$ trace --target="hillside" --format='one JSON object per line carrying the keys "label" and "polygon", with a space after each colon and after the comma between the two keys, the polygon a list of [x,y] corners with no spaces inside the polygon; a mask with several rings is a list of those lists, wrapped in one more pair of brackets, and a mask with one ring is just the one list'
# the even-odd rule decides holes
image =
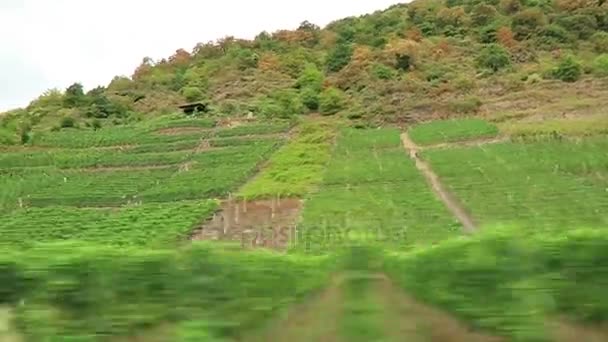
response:
{"label": "hillside", "polygon": [[[608,115],[604,112],[608,101],[608,5],[602,1],[535,1],[421,0],[357,18],[342,19],[322,29],[304,22],[298,30],[261,34],[253,42],[227,38],[154,62],[146,59],[131,78],[118,77],[109,86],[84,93],[78,83],[63,91],[49,91],[26,107],[3,115],[0,131],[0,341],[178,341],[438,341],[608,341],[607,259],[608,237]],[[210,112],[186,116],[176,106],[193,100],[210,103]]]}
{"label": "hillside", "polygon": [[[600,0],[498,0],[488,1],[466,0],[418,0],[364,16],[339,20],[322,29],[306,21],[295,31],[262,32],[252,41],[225,37],[213,42],[198,44],[193,50],[182,49],[158,62],[146,57],[129,77],[118,76],[106,87],[94,89],[85,94],[78,82],[65,90],[49,90],[24,109],[12,111],[2,119],[0,141],[17,144],[27,140],[32,131],[78,125],[81,129],[105,127],[137,121],[175,111],[176,105],[191,101],[207,100],[217,116],[244,116],[250,112],[259,117],[284,118],[311,112],[347,117],[358,123],[398,123],[472,114],[486,115],[492,120],[501,121],[511,118],[537,120],[584,116],[587,121],[601,121],[597,109],[605,105],[608,62],[608,4]],[[607,126],[602,120],[601,130]]]}

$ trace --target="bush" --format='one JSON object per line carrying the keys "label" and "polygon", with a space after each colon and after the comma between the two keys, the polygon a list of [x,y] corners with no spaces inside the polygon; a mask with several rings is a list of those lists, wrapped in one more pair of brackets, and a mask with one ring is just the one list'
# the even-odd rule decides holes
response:
{"label": "bush", "polygon": [[590,39],[594,46],[595,51],[601,53],[608,53],[608,32],[604,32],[602,31],[600,32],[596,32]]}
{"label": "bush", "polygon": [[544,14],[541,9],[535,8],[531,8],[523,11],[515,15],[513,18],[511,26],[513,32],[514,32],[516,39],[520,40],[524,40],[529,38],[541,27],[545,25],[546,20]]}
{"label": "bush", "polygon": [[352,45],[346,43],[342,43],[337,45],[333,50],[328,53],[326,61],[327,69],[331,72],[338,72],[347,65],[348,65],[352,57],[353,51]]}
{"label": "bush", "polygon": [[594,74],[599,76],[604,77],[608,76],[608,54],[602,54],[595,59],[593,63],[593,72]]}
{"label": "bush", "polygon": [[392,79],[394,78],[394,74],[393,70],[389,67],[383,64],[377,64],[379,63],[372,65],[371,71],[374,76],[379,79],[386,80]]}
{"label": "bush", "polygon": [[494,73],[501,69],[508,67],[511,63],[510,59],[510,55],[508,51],[499,45],[495,44],[490,44],[483,48],[479,55],[477,59],[477,63],[479,67],[492,70]]}
{"label": "bush", "polygon": [[302,72],[298,79],[296,86],[301,89],[306,88],[310,88],[317,92],[317,93],[321,91],[323,87],[324,77],[323,73],[313,64],[309,63],[306,67]]}
{"label": "bush", "polygon": [[309,110],[314,111],[318,110],[319,108],[320,95],[318,91],[312,88],[306,88],[301,91],[301,98],[303,105],[309,109]]}
{"label": "bush", "polygon": [[344,108],[345,98],[343,92],[338,89],[334,88],[328,88],[321,94],[320,99],[320,110],[321,114],[326,115],[332,115],[337,113]]}
{"label": "bush", "polygon": [[75,122],[74,118],[70,117],[63,117],[60,122],[60,127],[63,128],[71,128],[75,127]]}
{"label": "bush", "polygon": [[581,39],[587,39],[593,35],[596,31],[598,27],[597,19],[593,15],[579,14],[574,15],[566,15],[561,17],[557,19],[556,23],[567,29],[570,33],[577,35]]}
{"label": "bush", "polygon": [[582,65],[571,56],[568,56],[562,60],[557,67],[552,70],[552,76],[557,79],[561,80],[565,82],[574,82],[581,78],[582,72]]}
{"label": "bush", "polygon": [[281,118],[285,119],[304,113],[304,106],[296,90],[292,89],[287,89],[285,90],[279,90],[274,92],[260,102],[258,107],[261,114],[269,118]]}
{"label": "bush", "polygon": [[537,34],[538,36],[537,43],[543,48],[549,49],[553,49],[563,44],[569,43],[572,39],[568,31],[564,28],[558,25],[553,24],[540,28]]}
{"label": "bush", "polygon": [[471,17],[472,21],[476,26],[480,26],[487,25],[495,19],[498,14],[498,12],[494,6],[482,3],[476,5],[472,12]]}
{"label": "bush", "polygon": [[479,41],[482,43],[487,44],[496,43],[497,41],[497,34],[498,28],[494,25],[490,25],[488,26],[482,27],[479,31]]}
{"label": "bush", "polygon": [[182,95],[185,97],[187,101],[192,102],[197,101],[202,99],[203,93],[200,88],[188,86],[189,87],[186,87],[182,88]]}

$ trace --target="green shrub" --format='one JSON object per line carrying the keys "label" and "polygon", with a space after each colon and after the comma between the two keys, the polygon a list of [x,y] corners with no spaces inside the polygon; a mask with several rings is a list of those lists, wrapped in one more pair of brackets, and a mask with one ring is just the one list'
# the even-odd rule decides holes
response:
{"label": "green shrub", "polygon": [[498,28],[494,25],[489,25],[479,29],[479,41],[482,43],[487,44],[496,43],[497,41],[497,34]]}
{"label": "green shrub", "polygon": [[593,73],[599,76],[603,77],[608,76],[608,54],[602,54],[595,59],[593,63]]}
{"label": "green shrub", "polygon": [[472,22],[477,26],[482,26],[488,24],[494,20],[498,14],[498,12],[494,6],[488,4],[480,3],[473,8],[471,15]]}
{"label": "green shrub", "polygon": [[394,78],[395,74],[391,68],[383,64],[377,63],[376,63],[372,66],[371,70],[372,74],[377,78],[383,80],[389,80]]}
{"label": "green shrub", "polygon": [[569,43],[572,39],[569,32],[564,28],[558,25],[553,24],[540,28],[537,34],[538,36],[537,41],[541,47],[551,49],[555,48],[563,44]]}
{"label": "green shrub", "polygon": [[75,123],[76,125],[74,118],[70,117],[63,117],[60,122],[60,127],[63,128],[71,128],[75,127]]}
{"label": "green shrub", "polygon": [[326,60],[327,69],[331,72],[338,72],[347,65],[348,65],[352,57],[353,51],[352,45],[345,43],[341,43],[328,53]]}
{"label": "green shrub", "polygon": [[559,63],[557,67],[552,70],[552,76],[557,79],[561,80],[565,82],[574,82],[580,79],[582,75],[582,66],[575,58],[571,56],[567,56]]}
{"label": "green shrub", "polygon": [[196,87],[189,87],[191,86],[182,88],[182,94],[186,99],[188,101],[192,102],[197,101],[201,99],[203,95],[203,93],[200,88]]}
{"label": "green shrub", "polygon": [[590,39],[594,46],[595,51],[601,53],[608,53],[608,32],[600,31],[601,32],[596,32]]}
{"label": "green shrub", "polygon": [[301,89],[308,88],[315,90],[318,94],[323,88],[324,77],[323,73],[313,64],[309,63],[303,71],[298,79],[297,83],[297,87]]}
{"label": "green shrub", "polygon": [[541,27],[545,25],[546,20],[544,14],[541,9],[535,8],[529,8],[513,16],[511,27],[516,39],[520,40],[524,40],[529,38]]}
{"label": "green shrub", "polygon": [[593,15],[583,14],[574,14],[572,15],[568,14],[557,18],[556,23],[565,28],[571,33],[575,35],[581,39],[587,39],[593,35],[597,30],[598,25],[597,20]]}
{"label": "green shrub", "polygon": [[299,96],[298,92],[294,89],[284,89],[282,90],[278,90],[266,97],[262,99],[258,105],[258,109],[261,114],[268,118],[288,118],[304,113],[304,106]]}
{"label": "green shrub", "polygon": [[334,88],[328,88],[321,94],[320,99],[320,110],[321,114],[326,115],[332,115],[337,113],[344,108],[345,104],[345,97],[342,91],[338,89]]}
{"label": "green shrub", "polygon": [[301,97],[303,105],[312,111],[315,111],[319,109],[320,95],[318,91],[312,88],[304,88],[301,92]]}
{"label": "green shrub", "polygon": [[477,58],[477,63],[479,67],[491,70],[494,72],[507,67],[510,66],[511,61],[509,52],[504,48],[497,44],[490,44],[483,48]]}

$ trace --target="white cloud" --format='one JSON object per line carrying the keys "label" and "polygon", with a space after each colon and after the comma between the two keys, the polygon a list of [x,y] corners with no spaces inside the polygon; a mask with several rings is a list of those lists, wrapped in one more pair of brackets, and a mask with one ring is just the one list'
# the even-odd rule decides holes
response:
{"label": "white cloud", "polygon": [[250,39],[263,30],[270,31],[285,28],[296,28],[300,22],[307,20],[322,26],[332,21],[346,16],[362,14],[385,8],[401,1],[389,0],[320,0],[298,1],[260,0],[228,0],[212,1],[190,0],[156,1],[147,0],[0,0],[0,99],[0,111],[25,104],[47,89],[55,87],[64,88],[76,81],[81,82],[88,88],[106,84],[116,75],[129,75],[145,56],[156,58],[168,57],[178,48],[192,49],[198,42],[204,42],[230,35]]}

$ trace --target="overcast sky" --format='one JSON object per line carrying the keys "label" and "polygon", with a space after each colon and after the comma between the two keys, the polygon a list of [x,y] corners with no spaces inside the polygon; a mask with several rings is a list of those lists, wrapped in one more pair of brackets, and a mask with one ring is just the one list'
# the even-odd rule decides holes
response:
{"label": "overcast sky", "polygon": [[116,75],[129,75],[146,55],[156,59],[170,56],[177,48],[184,48],[189,51],[199,42],[205,42],[229,35],[241,38],[253,38],[258,32],[289,28],[294,29],[305,19],[322,26],[333,20],[348,16],[362,14],[389,7],[405,0],[220,0],[214,1],[194,0],[0,0],[0,111],[22,106],[46,90],[55,87],[64,88],[74,82],[82,82],[87,89],[100,85],[106,85]]}

